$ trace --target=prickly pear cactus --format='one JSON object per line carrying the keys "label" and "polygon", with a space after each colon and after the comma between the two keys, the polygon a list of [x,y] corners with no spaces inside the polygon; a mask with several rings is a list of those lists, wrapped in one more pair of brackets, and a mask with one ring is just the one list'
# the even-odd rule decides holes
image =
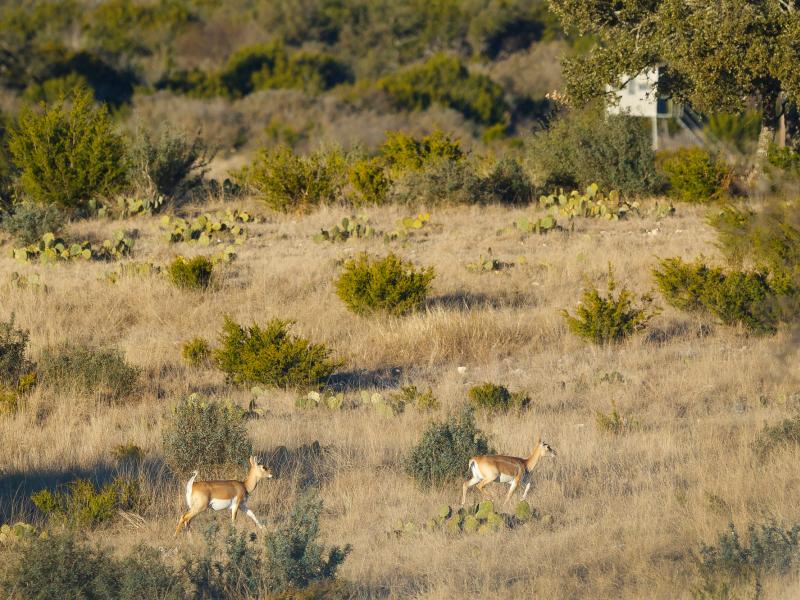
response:
{"label": "prickly pear cactus", "polygon": [[213,242],[232,241],[237,244],[243,243],[246,239],[246,231],[242,224],[257,223],[258,219],[246,212],[236,209],[229,209],[210,213],[202,213],[190,221],[179,217],[163,216],[160,221],[160,226],[164,233],[164,238],[171,243],[186,242],[192,242],[202,245],[209,245]]}
{"label": "prickly pear cactus", "polygon": [[43,263],[50,263],[59,261],[82,260],[105,260],[109,261],[118,260],[131,254],[133,246],[133,239],[126,236],[123,231],[116,231],[112,240],[105,240],[98,245],[93,245],[88,241],[71,243],[49,232],[44,234],[40,242],[28,246],[12,249],[12,256],[17,260],[24,262],[38,260]]}
{"label": "prickly pear cactus", "polygon": [[330,241],[331,242],[344,242],[350,239],[366,239],[375,236],[376,232],[366,217],[358,216],[344,217],[340,223],[329,229],[322,229],[319,234],[315,235],[313,239],[318,242]]}

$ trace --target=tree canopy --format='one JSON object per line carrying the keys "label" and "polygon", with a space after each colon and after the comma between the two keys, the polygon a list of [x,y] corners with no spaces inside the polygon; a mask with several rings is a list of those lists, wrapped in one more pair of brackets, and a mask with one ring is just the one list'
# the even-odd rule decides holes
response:
{"label": "tree canopy", "polygon": [[606,85],[619,86],[621,75],[632,76],[655,64],[664,66],[657,85],[658,94],[685,102],[706,113],[723,111],[738,112],[753,104],[763,112],[763,132],[773,132],[777,119],[790,104],[797,105],[800,95],[800,0],[550,0],[550,5],[568,31],[595,36],[597,43],[587,54],[566,58],[564,68],[568,95],[575,103],[582,104],[605,93]]}

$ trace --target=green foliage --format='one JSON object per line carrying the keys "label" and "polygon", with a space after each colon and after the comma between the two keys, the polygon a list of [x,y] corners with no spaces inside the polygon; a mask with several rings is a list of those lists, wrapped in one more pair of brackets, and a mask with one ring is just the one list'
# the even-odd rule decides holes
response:
{"label": "green foliage", "polygon": [[457,110],[467,118],[484,125],[508,123],[510,108],[504,97],[503,89],[484,75],[471,74],[457,57],[441,53],[433,56],[423,63],[412,66],[383,78],[377,84],[388,94],[397,108],[405,110],[423,110],[435,103]]}
{"label": "green foliage", "polygon": [[679,257],[660,260],[660,267],[653,271],[655,281],[666,301],[677,308],[688,311],[707,311],[727,325],[741,324],[756,333],[772,333],[776,330],[780,317],[776,295],[769,282],[767,272],[730,271],[709,267],[702,262],[684,263]]}
{"label": "green foliage", "polygon": [[595,416],[595,422],[598,430],[615,435],[620,435],[634,430],[639,425],[636,421],[627,415],[621,414],[618,410],[615,402],[612,401],[612,409],[610,413],[606,414],[600,411],[596,411]]}
{"label": "green foliage", "polygon": [[13,388],[17,388],[22,378],[28,373],[32,371],[34,366],[26,357],[27,346],[29,339],[29,331],[15,328],[13,314],[11,320],[0,322],[0,384]]}
{"label": "green foliage", "polygon": [[[201,137],[195,136],[191,141],[185,134],[177,134],[164,127],[159,136],[154,139],[146,130],[140,130],[135,143],[130,151],[135,183],[146,197],[152,199],[162,198],[167,199],[179,198],[200,184],[210,159],[206,146]],[[164,205],[163,201],[155,206],[160,209]]]}
{"label": "green foliage", "polygon": [[195,393],[186,398],[182,399],[170,414],[163,433],[163,442],[165,461],[175,474],[183,476],[194,470],[198,470],[207,475],[211,475],[225,468],[232,468],[242,466],[252,454],[252,445],[247,433],[245,411],[229,401],[220,401],[204,400]]}
{"label": "green foliage", "polygon": [[119,351],[98,349],[85,346],[73,346],[63,345],[44,349],[38,363],[38,378],[41,384],[54,390],[71,387],[105,402],[119,402],[131,398],[138,389],[140,380],[140,370],[128,364]]}
{"label": "green foliage", "polygon": [[622,200],[619,193],[613,189],[606,195],[599,191],[599,187],[595,182],[586,187],[584,195],[575,190],[566,195],[561,189],[556,193],[539,197],[539,207],[552,209],[553,213],[557,212],[571,219],[575,217],[600,218],[611,220],[625,219],[629,214],[639,212],[639,203],[635,201],[630,202]]}
{"label": "green foliage", "polygon": [[76,260],[99,260],[110,261],[117,260],[130,255],[134,243],[132,238],[126,237],[125,232],[120,230],[115,233],[113,240],[104,240],[98,245],[92,245],[89,241],[77,242],[70,242],[49,232],[43,235],[38,243],[13,249],[13,257],[23,263],[37,259],[43,263]]}
{"label": "green foliage", "polygon": [[653,314],[648,307],[650,299],[643,296],[644,307],[635,306],[633,302],[634,296],[629,290],[623,288],[616,297],[612,294],[616,287],[610,265],[607,283],[608,295],[604,298],[594,286],[585,288],[581,302],[576,309],[576,316],[571,316],[567,310],[561,311],[570,330],[575,334],[597,344],[608,344],[614,342],[620,342],[646,327]]}
{"label": "green foliage", "polygon": [[0,589],[10,598],[44,600],[58,598],[71,598],[85,600],[140,600],[146,598],[158,598],[162,600],[183,600],[186,596],[179,575],[164,563],[160,553],[155,549],[144,546],[137,546],[122,560],[77,540],[75,532],[68,531],[44,537],[35,537],[15,547],[20,557],[0,573]]}
{"label": "green foliage", "polygon": [[424,392],[420,390],[414,385],[402,386],[396,395],[394,401],[403,406],[414,406],[420,412],[426,412],[438,410],[440,407],[440,402],[434,395],[431,388]]}
{"label": "green foliage", "polygon": [[212,242],[231,241],[238,244],[245,241],[247,232],[243,224],[259,222],[257,218],[244,211],[229,208],[224,211],[219,211],[212,213],[203,213],[191,220],[165,215],[160,219],[160,227],[164,232],[165,239],[171,243],[186,242],[195,242],[203,246],[209,246]]}
{"label": "green foliage", "polygon": [[25,108],[20,113],[17,127],[11,131],[9,146],[14,163],[21,172],[20,180],[23,191],[34,201],[58,206],[72,210],[86,208],[89,200],[113,193],[125,183],[127,176],[124,141],[114,130],[113,124],[105,108],[93,106],[91,93],[77,89],[68,101],[62,99],[41,111]]}
{"label": "green foliage", "polygon": [[459,162],[465,158],[464,153],[460,146],[460,140],[452,138],[438,130],[420,139],[401,131],[390,131],[386,133],[386,139],[380,149],[380,158],[394,173],[401,173],[405,171],[418,171],[431,164],[442,161]]}
{"label": "green foliage", "polygon": [[298,156],[287,146],[278,146],[270,149],[262,150],[253,163],[235,175],[235,179],[252,190],[272,209],[284,212],[306,212],[322,203],[331,203],[339,200],[346,175],[346,168],[344,156],[337,150],[315,152],[307,156]]}
{"label": "green foliage", "polygon": [[654,193],[662,187],[662,181],[656,169],[649,131],[642,121],[634,117],[605,115],[595,109],[579,112],[571,112],[551,123],[549,128],[533,135],[527,142],[527,157],[534,176],[534,182],[546,191],[554,191],[559,188],[582,189],[595,182],[601,189],[618,190],[623,196],[640,196]]}
{"label": "green foliage", "polygon": [[531,401],[529,397],[523,392],[512,393],[504,385],[498,385],[488,382],[471,387],[468,392],[469,401],[472,407],[478,411],[483,411],[491,413],[505,413],[511,410],[523,410],[528,408]]}
{"label": "green foliage", "polygon": [[324,344],[315,344],[304,338],[290,334],[288,328],[292,322],[273,318],[264,328],[254,325],[244,328],[226,316],[220,339],[220,347],[214,351],[214,358],[219,369],[223,371],[229,379],[238,384],[264,384],[283,388],[316,387],[323,383],[340,364],[330,360],[331,351]]}
{"label": "green foliage", "polygon": [[364,217],[351,216],[343,218],[340,223],[334,226],[330,229],[322,229],[319,234],[314,236],[314,241],[320,242],[324,241],[337,242],[344,242],[352,238],[359,239],[367,239],[373,237],[377,233],[370,224],[368,219]]}
{"label": "green foliage", "polygon": [[468,162],[442,159],[427,164],[421,171],[409,171],[396,179],[390,194],[391,201],[398,203],[432,206],[447,203],[451,204],[466,203],[486,203],[496,198],[487,194],[484,182],[477,174],[472,166]]}
{"label": "green foliage", "polygon": [[353,161],[348,168],[348,180],[356,191],[358,196],[354,204],[358,206],[365,205],[382,205],[386,200],[387,194],[391,186],[391,181],[384,168],[382,158],[372,158]]}
{"label": "green foliage", "polygon": [[185,362],[191,366],[197,367],[208,363],[211,357],[211,349],[208,341],[203,338],[196,337],[182,344],[181,355]]}
{"label": "green foliage", "polygon": [[418,308],[426,299],[431,281],[434,277],[434,269],[430,267],[417,271],[412,263],[404,261],[392,253],[383,258],[371,259],[368,254],[364,253],[346,262],[342,273],[336,281],[336,290],[339,297],[352,312],[361,315],[383,312],[392,315],[403,315]]}
{"label": "green foliage", "polygon": [[303,589],[315,583],[334,579],[339,566],[343,563],[351,549],[349,545],[343,547],[335,546],[327,550],[316,541],[319,535],[319,519],[322,512],[322,502],[308,494],[299,498],[293,506],[288,519],[279,525],[277,529],[266,536],[266,547],[264,557],[265,588],[271,593],[280,593],[295,589]]}
{"label": "green foliage", "polygon": [[661,154],[658,161],[660,169],[664,172],[669,184],[669,191],[670,195],[685,202],[704,203],[718,200],[728,191],[731,175],[731,169],[718,157],[699,147],[692,147],[679,149],[669,154]]}
{"label": "green foliage", "polygon": [[483,534],[511,529],[522,525],[534,518],[538,518],[538,512],[532,509],[527,501],[521,501],[516,505],[513,515],[496,511],[493,502],[488,499],[477,504],[453,509],[446,504],[437,510],[436,516],[421,524],[410,521],[405,522],[400,521],[395,524],[392,532],[397,536],[414,533],[421,531],[436,532],[444,532],[450,535],[475,534]]}
{"label": "green foliage", "polygon": [[800,542],[800,525],[795,525],[790,530],[785,530],[773,523],[748,526],[748,541],[744,545],[734,525],[730,523],[728,531],[720,534],[716,545],[709,546],[702,543],[698,554],[694,558],[699,577],[693,590],[693,597],[699,600],[711,600],[715,598],[732,598],[734,590],[749,587],[759,590],[764,576],[772,573],[783,575],[787,573],[797,561]]}
{"label": "green foliage", "polygon": [[143,506],[143,498],[137,481],[125,477],[117,477],[98,489],[87,479],[76,479],[66,485],[65,489],[53,492],[47,489],[41,490],[31,496],[31,501],[48,519],[51,525],[67,524],[74,527],[93,528],[113,520],[120,510],[127,511],[137,511]]}
{"label": "green foliage", "polygon": [[540,234],[545,234],[549,232],[563,229],[558,224],[555,218],[551,214],[532,220],[524,216],[514,222],[514,230],[527,234],[533,233]]}
{"label": "green foliage", "polygon": [[761,126],[762,115],[758,111],[748,110],[741,113],[716,113],[710,116],[705,129],[715,138],[727,144],[731,147],[743,153],[750,151],[758,138]]}
{"label": "green foliage", "polygon": [[23,202],[13,205],[13,210],[2,218],[2,228],[20,243],[26,245],[32,245],[40,241],[43,235],[49,232],[57,233],[64,227],[66,220],[64,213],[57,206],[36,204],[31,202]]}
{"label": "green foliage", "polygon": [[763,459],[778,449],[787,447],[800,445],[800,414],[788,419],[785,419],[774,425],[766,425],[758,435],[754,443],[754,449],[757,455]]}
{"label": "green foliage", "polygon": [[173,284],[182,289],[197,289],[202,290],[207,289],[210,283],[213,270],[213,264],[211,260],[204,256],[197,256],[191,259],[187,259],[181,256],[177,256],[169,265],[167,269],[169,277]]}
{"label": "green foliage", "polygon": [[769,147],[767,156],[769,163],[783,170],[797,174],[800,174],[800,153],[789,147],[780,147],[772,143]]}
{"label": "green foliage", "polygon": [[473,412],[465,407],[458,416],[451,416],[444,422],[432,422],[423,433],[420,442],[412,449],[405,461],[405,472],[423,486],[433,485],[441,486],[464,477],[468,469],[468,462],[472,456],[490,453],[488,442],[481,431],[476,428]]}
{"label": "green foliage", "polygon": [[495,163],[492,169],[482,182],[484,201],[515,205],[528,203],[531,199],[533,194],[533,185],[518,161],[510,157],[504,157]]}

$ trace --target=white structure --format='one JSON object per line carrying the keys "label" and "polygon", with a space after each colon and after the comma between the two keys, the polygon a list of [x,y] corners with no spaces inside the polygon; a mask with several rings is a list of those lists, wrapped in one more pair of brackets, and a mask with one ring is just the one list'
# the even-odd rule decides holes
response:
{"label": "white structure", "polygon": [[658,136],[657,119],[669,117],[670,113],[666,111],[665,103],[659,100],[656,91],[656,85],[658,81],[659,67],[654,67],[641,72],[633,78],[625,77],[621,78],[622,87],[615,90],[608,86],[606,92],[613,93],[617,98],[617,103],[608,103],[606,109],[608,114],[628,114],[632,116],[650,118],[652,122],[653,144],[655,150],[658,146]]}

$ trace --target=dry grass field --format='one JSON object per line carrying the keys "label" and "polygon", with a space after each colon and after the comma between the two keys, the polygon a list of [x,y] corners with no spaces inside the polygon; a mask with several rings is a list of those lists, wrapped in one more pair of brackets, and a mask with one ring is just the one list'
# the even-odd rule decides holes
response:
{"label": "dry grass field", "polygon": [[[146,374],[139,397],[120,406],[99,405],[69,389],[36,389],[18,413],[0,418],[0,512],[3,522],[39,519],[27,499],[31,492],[80,475],[98,477],[113,470],[112,448],[129,442],[141,447],[151,468],[148,485],[153,501],[136,527],[124,521],[86,533],[93,542],[122,552],[142,541],[175,558],[204,544],[201,532],[210,519],[225,520],[227,513],[202,513],[192,532],[173,538],[174,525],[183,507],[183,484],[160,468],[164,419],[180,398],[192,392],[248,405],[252,392],[228,384],[216,369],[187,367],[180,358],[181,343],[197,335],[216,341],[225,314],[242,323],[264,323],[272,317],[295,319],[294,331],[331,347],[344,364],[330,384],[350,395],[376,390],[387,393],[402,385],[430,386],[442,405],[432,416],[411,409],[392,419],[368,410],[299,410],[293,405],[298,393],[271,390],[257,401],[264,414],[247,425],[256,450],[268,463],[282,445],[294,456],[307,456],[300,448],[319,441],[322,453],[260,485],[249,505],[270,529],[284,518],[303,484],[315,487],[325,505],[321,534],[327,544],[352,544],[353,550],[339,571],[366,598],[689,598],[695,578],[692,556],[702,542],[713,543],[731,521],[744,533],[748,524],[773,521],[788,527],[800,521],[800,449],[786,448],[758,461],[751,446],[764,425],[787,417],[800,406],[800,351],[790,331],[762,338],[678,313],[654,294],[662,310],[645,332],[619,345],[601,349],[569,333],[559,311],[575,307],[587,282],[603,285],[609,261],[619,283],[642,295],[653,288],[651,271],[659,257],[716,257],[714,234],[700,209],[679,205],[676,215],[662,219],[634,217],[621,222],[575,219],[574,230],[529,236],[499,232],[532,208],[449,207],[432,210],[433,227],[403,243],[377,239],[315,244],[311,236],[349,214],[345,209],[324,208],[305,217],[279,216],[262,210],[254,200],[234,203],[265,215],[208,292],[181,291],[163,277],[126,276],[111,284],[104,276],[116,263],[82,262],[46,266],[21,264],[8,257],[8,243],[0,260],[1,320],[15,316],[17,326],[29,330],[32,359],[48,346],[68,342],[115,348]],[[426,521],[443,503],[457,504],[461,488],[421,489],[403,472],[402,461],[429,421],[460,408],[470,385],[489,380],[529,394],[533,404],[527,412],[477,419],[497,452],[526,456],[539,433],[559,454],[537,465],[529,498],[541,518],[514,530],[454,537],[441,532],[391,533],[397,520]],[[433,291],[423,310],[403,318],[357,317],[347,311],[332,285],[343,259],[363,250],[382,255],[390,249],[417,264],[436,268]],[[177,254],[195,255],[204,249],[162,240],[157,217],[135,217],[122,222],[94,220],[72,225],[75,236],[103,239],[119,228],[138,231],[133,258],[164,265]],[[765,580],[762,598],[788,598],[800,596],[800,579],[791,576]],[[635,425],[619,436],[597,428],[596,412],[611,412],[612,404]],[[389,206],[365,211],[379,229],[389,229],[412,210]],[[514,264],[497,272],[474,273],[464,266],[490,251],[495,258]],[[18,288],[10,282],[12,272],[39,273],[48,290]],[[238,528],[255,532],[252,522],[240,516]],[[506,486],[489,487],[498,499]],[[213,200],[203,210],[225,206]]]}

